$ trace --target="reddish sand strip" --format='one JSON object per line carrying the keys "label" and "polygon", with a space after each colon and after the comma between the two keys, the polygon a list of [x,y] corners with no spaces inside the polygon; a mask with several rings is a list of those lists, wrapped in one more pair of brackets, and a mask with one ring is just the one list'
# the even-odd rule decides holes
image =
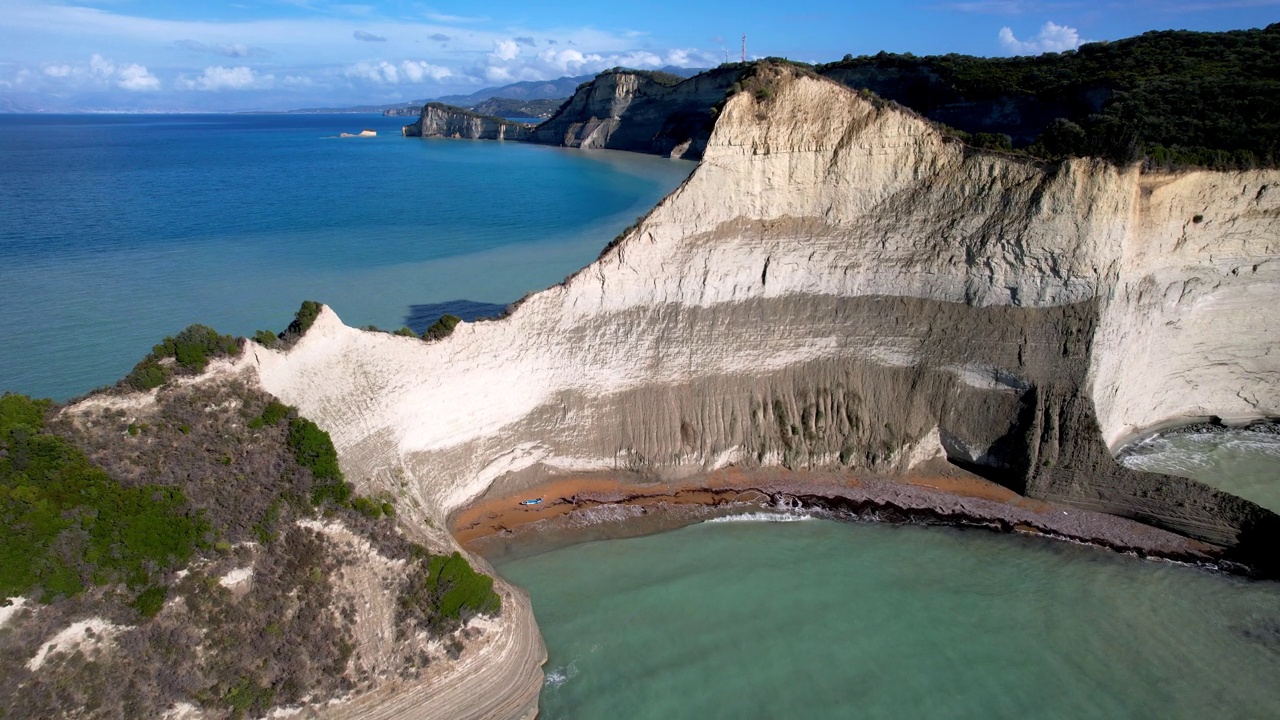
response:
{"label": "reddish sand strip", "polygon": [[[1003,531],[1041,534],[1137,554],[1211,565],[1220,549],[1120,517],[1065,507],[1028,499],[1002,486],[942,463],[906,477],[856,477],[848,473],[793,471],[777,468],[729,468],[679,481],[646,482],[639,476],[627,473],[588,473],[556,478],[518,496],[484,497],[452,516],[451,529],[460,543],[471,548],[486,539],[509,535],[527,525],[604,505],[622,505],[652,508],[677,505],[713,507],[738,503],[785,504],[826,509],[846,515],[918,520],[965,525],[980,525]],[[521,505],[521,501],[541,497],[541,504]]]}

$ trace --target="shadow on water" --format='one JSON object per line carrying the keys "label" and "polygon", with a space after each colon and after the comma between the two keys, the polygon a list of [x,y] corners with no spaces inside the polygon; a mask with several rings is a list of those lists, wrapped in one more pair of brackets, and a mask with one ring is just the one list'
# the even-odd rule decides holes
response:
{"label": "shadow on water", "polygon": [[422,333],[442,316],[447,314],[456,316],[467,322],[472,322],[478,319],[496,317],[502,315],[508,305],[472,301],[463,299],[459,299],[437,303],[411,305],[403,323],[417,333]]}

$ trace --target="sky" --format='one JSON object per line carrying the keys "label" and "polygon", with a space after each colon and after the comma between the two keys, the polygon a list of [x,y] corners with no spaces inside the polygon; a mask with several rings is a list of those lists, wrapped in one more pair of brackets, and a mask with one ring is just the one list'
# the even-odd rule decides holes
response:
{"label": "sky", "polygon": [[739,57],[742,33],[747,35],[747,57],[777,56],[817,63],[878,51],[996,56],[1069,50],[1084,42],[1113,40],[1161,29],[1222,30],[1262,27],[1280,20],[1280,0],[1140,0],[1084,2],[1041,2],[1033,0],[913,1],[806,0],[800,4],[776,0],[704,1],[634,0],[618,3],[584,3],[579,0],[489,0],[485,3],[401,0],[266,0],[259,2],[193,2],[189,0],[0,0],[0,111],[233,111],[391,103],[458,93],[514,82],[590,74],[609,67],[710,67]]}

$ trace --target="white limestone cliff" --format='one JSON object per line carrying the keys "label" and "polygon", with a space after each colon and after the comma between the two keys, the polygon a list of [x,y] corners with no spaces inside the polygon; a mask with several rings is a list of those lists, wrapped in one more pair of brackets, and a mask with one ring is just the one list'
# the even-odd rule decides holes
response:
{"label": "white limestone cliff", "polygon": [[[984,308],[1043,309],[1096,301],[1098,321],[1087,373],[1104,439],[1112,445],[1137,430],[1210,413],[1234,420],[1280,414],[1280,353],[1275,353],[1280,320],[1280,195],[1277,172],[1146,175],[1085,159],[1048,167],[1020,158],[972,153],[907,112],[875,106],[833,82],[776,71],[774,98],[762,102],[743,92],[725,105],[699,169],[611,251],[567,282],[532,296],[505,320],[461,325],[450,338],[434,344],[346,328],[330,310],[288,354],[256,349],[255,360],[264,386],[330,430],[350,477],[381,487],[403,472],[424,513],[441,519],[498,480],[532,468],[548,472],[639,466],[671,473],[698,471],[744,458],[750,401],[733,393],[764,376],[852,358],[869,367],[910,368],[921,363],[930,328],[899,332],[861,320],[857,337],[840,309],[848,299],[898,297]],[[959,380],[1001,369],[959,352],[950,366]],[[896,432],[897,455],[938,426],[915,421],[907,438]],[[672,396],[670,389],[701,383],[698,408]],[[783,448],[762,462],[785,460]]]}

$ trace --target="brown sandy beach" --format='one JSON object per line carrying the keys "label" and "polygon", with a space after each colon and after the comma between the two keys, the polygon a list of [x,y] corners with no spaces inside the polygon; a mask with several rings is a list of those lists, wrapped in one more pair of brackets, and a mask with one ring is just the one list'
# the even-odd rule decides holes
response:
{"label": "brown sandy beach", "polygon": [[[937,460],[906,476],[861,476],[843,472],[731,467],[677,481],[654,482],[632,472],[581,473],[554,478],[516,495],[486,494],[452,516],[449,527],[461,545],[483,554],[501,538],[518,544],[543,531],[558,528],[594,509],[613,507],[629,509],[631,518],[676,514],[687,519],[654,525],[655,531],[697,520],[698,512],[678,513],[683,510],[788,508],[821,511],[838,518],[988,527],[995,531],[1039,534],[1145,556],[1200,564],[1216,564],[1220,548],[1117,516],[1081,510],[1026,498],[1004,487]],[[521,500],[541,498],[539,505],[521,505]]]}

